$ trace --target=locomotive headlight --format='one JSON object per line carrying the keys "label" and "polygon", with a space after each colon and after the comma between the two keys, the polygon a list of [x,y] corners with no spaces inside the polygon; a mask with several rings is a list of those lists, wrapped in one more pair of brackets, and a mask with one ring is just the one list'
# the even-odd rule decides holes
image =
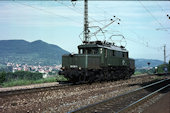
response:
{"label": "locomotive headlight", "polygon": [[81,67],[79,67],[79,70],[81,70]]}

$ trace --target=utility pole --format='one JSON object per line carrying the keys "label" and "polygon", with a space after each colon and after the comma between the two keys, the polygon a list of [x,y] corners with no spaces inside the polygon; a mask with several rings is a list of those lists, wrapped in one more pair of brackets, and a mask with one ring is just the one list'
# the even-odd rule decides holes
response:
{"label": "utility pole", "polygon": [[164,64],[166,64],[166,45],[162,46],[164,47]]}
{"label": "utility pole", "polygon": [[[89,31],[90,33],[89,28],[88,15],[88,0],[84,0],[84,25],[83,38],[83,43],[85,43],[85,44],[89,42]],[[72,4],[75,5],[75,2],[74,4],[72,3],[78,0],[71,0]]]}
{"label": "utility pole", "polygon": [[88,0],[84,0],[84,43],[88,43],[89,39],[89,30],[88,27],[89,29],[88,16]]}

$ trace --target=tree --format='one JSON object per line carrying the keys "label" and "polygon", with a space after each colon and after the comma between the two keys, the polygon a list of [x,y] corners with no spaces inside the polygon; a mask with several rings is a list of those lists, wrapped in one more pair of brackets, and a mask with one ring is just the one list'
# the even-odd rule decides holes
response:
{"label": "tree", "polygon": [[1,84],[5,81],[6,73],[7,72],[0,72],[0,84]]}

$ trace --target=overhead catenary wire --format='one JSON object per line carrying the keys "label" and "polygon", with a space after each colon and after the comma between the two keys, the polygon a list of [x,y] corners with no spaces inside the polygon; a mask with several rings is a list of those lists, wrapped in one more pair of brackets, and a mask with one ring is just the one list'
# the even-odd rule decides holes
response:
{"label": "overhead catenary wire", "polygon": [[[158,7],[160,8],[163,13],[162,12],[162,17],[161,22],[163,23],[167,23],[168,22],[169,24],[169,19],[165,17],[167,17],[169,13],[163,8],[162,7],[159,3],[155,2]],[[158,28],[155,30],[166,30],[170,28],[166,27],[164,28]]]}
{"label": "overhead catenary wire", "polygon": [[40,8],[30,5],[24,3],[20,3],[24,1],[19,2],[15,1],[14,2],[19,4],[25,6],[32,8],[36,10],[38,10],[44,13],[55,16],[69,20],[71,20],[76,23],[80,23],[83,24],[79,21],[76,21],[76,20],[65,16],[59,15],[53,12],[51,12],[47,10]]}
{"label": "overhead catenary wire", "polygon": [[[68,8],[77,13],[82,15],[83,12],[79,11],[81,10],[78,11],[73,8],[72,8],[68,6],[63,3],[62,3],[58,0],[54,0],[57,2]],[[100,23],[98,24],[104,25],[104,24],[98,21],[92,17],[89,16],[89,18],[95,22]]]}
{"label": "overhead catenary wire", "polygon": [[158,3],[157,2],[157,6],[163,11],[165,16],[168,14],[164,8],[162,8],[162,6]]}
{"label": "overhead catenary wire", "polygon": [[[81,12],[80,8],[78,11],[73,8],[68,6],[69,5],[65,5],[65,4],[60,1],[62,0],[54,0],[57,2],[70,9],[77,13],[82,14],[84,12]],[[97,20],[90,16],[89,17],[88,15],[89,19],[93,20],[89,22],[95,22],[103,26],[105,26],[105,24],[101,23],[100,20]],[[108,21],[110,21],[111,18],[107,20]],[[104,12],[108,14],[110,14],[106,12],[106,11]],[[110,28],[107,29],[112,30]],[[98,7],[97,9],[99,9]],[[75,6],[74,5],[74,7],[75,7]],[[83,9],[82,8],[82,10],[83,10]],[[101,10],[101,9],[100,8],[100,10]]]}
{"label": "overhead catenary wire", "polygon": [[[62,2],[60,1],[62,0],[55,0],[56,2],[68,8],[77,13],[81,15],[83,15],[83,12],[80,12],[82,11],[77,8],[78,10],[78,11],[74,9],[76,8],[73,8],[67,5]],[[74,5],[74,7],[75,7],[75,6]]]}
{"label": "overhead catenary wire", "polygon": [[[128,31],[129,31],[134,34],[138,37],[138,41],[132,40],[134,39],[128,39],[126,35],[126,39],[128,40],[136,43],[140,43],[139,44],[144,46],[148,48],[154,49],[160,51],[160,47],[156,47],[150,46],[148,42],[150,41],[147,41],[141,40],[141,36],[140,38],[139,35],[135,32],[128,29],[125,30]],[[159,29],[170,29],[168,27],[164,28],[166,27],[162,28]],[[153,18],[154,18],[154,17],[155,16],[151,14]],[[144,42],[139,42],[139,40],[143,41]],[[164,26],[161,24],[160,22],[161,26]],[[155,18],[157,20],[158,23],[159,21]],[[124,23],[124,21],[121,22]]]}
{"label": "overhead catenary wire", "polygon": [[[75,8],[69,7],[68,5],[66,5],[62,2],[60,0],[54,0],[62,5],[70,9],[75,12],[82,15],[82,12],[80,10],[79,11],[75,10]],[[93,22],[99,23],[100,25],[105,26],[106,25],[95,19],[93,17],[90,16],[88,16],[90,20],[90,19],[93,20]],[[112,19],[108,19],[108,20],[112,20]],[[115,17],[114,15],[113,17]],[[104,32],[101,32],[104,33]],[[74,7],[75,7],[75,6]],[[109,29],[109,28],[108,29]],[[79,37],[80,37],[80,36]],[[105,37],[106,38],[106,37]],[[80,39],[81,39],[81,38]]]}
{"label": "overhead catenary wire", "polygon": [[[51,12],[42,8],[36,7],[32,5],[26,4],[21,1],[21,2],[14,1],[14,2],[19,4],[20,5],[26,6],[32,8],[36,10],[38,10],[44,13],[55,16],[64,18],[65,19],[74,21],[75,23],[79,23],[83,24],[83,23],[76,21],[75,20],[65,16],[59,15],[53,12]],[[75,10],[73,9],[75,8],[72,8],[62,3],[59,4],[61,4],[72,10],[77,13],[81,14],[82,16],[82,13]],[[98,23],[102,25],[105,25],[103,23],[99,22],[93,18],[92,17],[88,17],[90,18]],[[57,0],[55,0],[55,1],[56,1]],[[57,1],[58,3],[58,0]]]}
{"label": "overhead catenary wire", "polygon": [[155,21],[156,22],[160,25],[161,28],[165,28],[157,19],[150,11],[150,10],[147,9],[149,8],[146,8],[144,4],[140,1],[139,2],[141,5],[146,11],[147,12],[149,12],[148,13]]}
{"label": "overhead catenary wire", "polygon": [[[50,15],[54,15],[58,17],[64,18],[69,20],[73,20],[74,22],[78,23],[78,21],[75,21],[75,19],[72,19],[68,17],[65,17],[66,16],[59,15],[53,12],[51,12],[44,9],[43,8],[35,7],[35,6],[29,5],[22,2],[16,2],[22,5],[23,5],[28,7],[34,8],[34,9],[44,12],[44,13],[50,14]],[[91,17],[88,17],[90,18],[96,22],[102,25],[105,25],[104,24]],[[138,43],[145,46],[146,47],[146,44],[137,41],[132,41],[136,43]],[[81,12],[74,10],[74,8],[70,8],[70,7],[66,6],[68,8],[72,9],[73,11],[78,13],[81,14]],[[151,47],[150,48],[152,48],[152,49],[155,48],[156,49],[154,46],[153,48]],[[154,17],[151,12],[151,15]],[[130,39],[131,42],[133,39]],[[155,18],[156,20],[158,20]],[[159,23],[161,25],[161,23]],[[158,21],[159,22],[159,21]],[[80,23],[80,22],[79,22]],[[129,39],[128,39],[129,40]],[[149,47],[149,46],[148,46]]]}
{"label": "overhead catenary wire", "polygon": [[[125,38],[128,40],[133,42],[138,43],[141,45],[145,46],[145,47],[157,50],[161,49],[159,48],[161,47],[153,47],[148,44],[149,43],[143,40],[141,40],[141,38],[138,38],[138,41],[131,39]],[[133,32],[127,29],[127,30],[137,35],[138,34],[134,33],[134,30]],[[103,10],[100,8],[96,5],[98,8],[96,9],[100,10],[98,9]],[[105,12],[107,14],[111,14],[106,11]],[[98,20],[101,21],[108,21],[106,20]],[[143,41],[141,42],[139,42],[139,40]],[[116,31],[119,32],[121,31]],[[114,32],[116,32],[115,30]],[[139,36],[138,35],[138,37],[139,37]]]}
{"label": "overhead catenary wire", "polygon": [[[160,51],[160,47],[153,47],[148,44],[148,42],[141,40],[140,38],[138,39],[144,42],[142,42],[136,41],[132,39],[126,39],[129,40],[133,42],[138,43],[148,48],[149,48]],[[105,25],[99,22],[100,20],[99,21],[98,21],[94,19],[96,21],[93,21],[101,24],[103,25]],[[103,9],[100,8],[96,8],[101,10]],[[110,14],[106,12],[106,11],[104,12],[108,14]],[[160,25],[162,26],[161,22]],[[101,20],[101,21],[105,21],[103,20]],[[154,17],[153,14],[152,16]],[[91,18],[93,17],[88,17]],[[158,20],[157,22],[159,22]],[[155,17],[155,19],[156,19],[156,18]],[[119,32],[120,32],[120,31],[119,30]]]}

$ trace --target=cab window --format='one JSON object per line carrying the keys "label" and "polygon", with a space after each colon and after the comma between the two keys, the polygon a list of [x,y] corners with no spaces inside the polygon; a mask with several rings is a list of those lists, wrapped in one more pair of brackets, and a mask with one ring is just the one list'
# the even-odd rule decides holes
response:
{"label": "cab window", "polygon": [[122,55],[122,57],[127,58],[128,58],[128,53],[127,52],[123,52]]}
{"label": "cab window", "polygon": [[83,49],[79,49],[79,54],[83,54]]}
{"label": "cab window", "polygon": [[100,49],[100,54],[104,53],[103,52],[103,49],[101,47]]}
{"label": "cab window", "polygon": [[99,48],[85,48],[83,49],[79,49],[79,54],[99,54]]}

